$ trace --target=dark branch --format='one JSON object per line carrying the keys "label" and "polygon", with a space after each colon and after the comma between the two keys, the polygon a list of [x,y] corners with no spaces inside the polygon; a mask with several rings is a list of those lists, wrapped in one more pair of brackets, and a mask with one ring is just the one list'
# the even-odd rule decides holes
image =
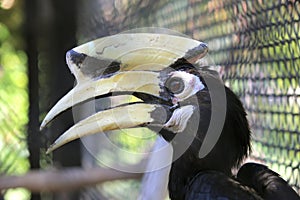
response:
{"label": "dark branch", "polygon": [[138,173],[127,173],[118,171],[111,169],[99,168],[84,169],[75,167],[61,170],[49,170],[45,171],[39,170],[33,170],[24,175],[18,176],[4,176],[0,177],[0,190],[22,187],[27,189],[33,192],[58,192],[62,191],[73,190],[103,182],[108,181],[118,180],[125,179],[137,179],[141,178],[142,174]]}

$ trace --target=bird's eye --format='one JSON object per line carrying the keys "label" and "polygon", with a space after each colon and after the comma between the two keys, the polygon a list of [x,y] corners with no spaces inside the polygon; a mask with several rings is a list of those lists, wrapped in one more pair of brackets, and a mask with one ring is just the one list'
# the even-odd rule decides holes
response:
{"label": "bird's eye", "polygon": [[183,91],[185,87],[184,81],[181,78],[177,77],[173,77],[167,80],[165,85],[169,90],[171,92],[174,94],[178,94],[182,92],[183,92]]}

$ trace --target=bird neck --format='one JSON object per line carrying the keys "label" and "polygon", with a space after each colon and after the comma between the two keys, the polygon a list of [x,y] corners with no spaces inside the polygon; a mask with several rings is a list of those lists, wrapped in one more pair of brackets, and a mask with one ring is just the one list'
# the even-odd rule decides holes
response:
{"label": "bird neck", "polygon": [[[202,170],[198,168],[200,167],[194,164],[196,163],[190,162],[189,161],[188,163],[186,159],[180,158],[179,159],[173,162],[169,176],[169,182],[168,186],[170,198],[173,200],[179,200],[184,199],[188,184],[192,179],[194,177]],[[186,164],[182,164],[183,162],[187,162],[187,163]]]}
{"label": "bird neck", "polygon": [[176,144],[173,143],[173,155],[174,161],[173,161],[169,177],[169,182],[168,187],[171,200],[175,200],[184,199],[189,186],[194,177],[196,177],[198,173],[209,170],[210,171],[212,170],[222,172],[228,176],[232,176],[231,170],[232,166],[226,165],[225,166],[223,158],[219,155],[224,155],[219,153],[219,149],[215,148],[205,157],[201,159],[199,158],[197,153],[195,153],[195,149],[199,149],[200,142],[197,139],[193,141],[191,146],[179,157],[178,156],[179,152],[177,151],[182,151],[182,149],[178,148]]}
{"label": "bird neck", "polygon": [[180,200],[185,199],[185,195],[190,183],[197,174],[204,171],[209,171],[213,170],[217,171],[222,172],[228,176],[232,176],[231,169],[227,168],[221,168],[220,165],[216,165],[213,163],[208,162],[206,159],[198,159],[185,157],[183,156],[172,163],[171,172],[170,170],[169,178],[169,182],[168,186],[170,198],[173,200]]}

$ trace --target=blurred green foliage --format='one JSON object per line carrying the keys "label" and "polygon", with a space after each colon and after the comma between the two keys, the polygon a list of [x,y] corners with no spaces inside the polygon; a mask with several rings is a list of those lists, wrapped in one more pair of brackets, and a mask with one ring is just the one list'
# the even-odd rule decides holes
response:
{"label": "blurred green foliage", "polygon": [[[23,174],[29,170],[29,165],[26,138],[26,125],[28,121],[28,94],[27,87],[28,83],[27,72],[27,58],[25,52],[24,52],[21,27],[22,21],[22,12],[20,4],[16,4],[11,10],[3,10],[0,8],[0,87],[0,174]],[[19,189],[15,190],[1,191],[5,193],[5,199],[29,199],[30,195],[29,192],[23,189]]]}
{"label": "blurred green foliage", "polygon": [[[0,24],[0,91],[0,138],[0,150],[1,148],[0,156],[1,164],[0,168],[2,172],[9,173],[24,173],[28,168],[26,145],[25,127],[27,123],[27,111],[28,107],[27,88],[26,58],[25,52],[15,49],[13,45],[8,41],[13,39],[5,24]],[[21,163],[6,166],[9,159],[12,162],[19,162]]]}

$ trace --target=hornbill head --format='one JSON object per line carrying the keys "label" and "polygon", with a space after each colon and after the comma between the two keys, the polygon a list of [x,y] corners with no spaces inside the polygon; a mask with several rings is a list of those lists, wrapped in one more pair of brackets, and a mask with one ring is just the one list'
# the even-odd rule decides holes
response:
{"label": "hornbill head", "polygon": [[76,86],[58,102],[49,112],[42,123],[41,128],[45,126],[58,115],[64,111],[90,99],[128,95],[138,97],[138,101],[120,104],[116,103],[108,108],[99,111],[75,124],[64,133],[49,147],[48,153],[68,142],[87,135],[114,130],[141,127],[148,127],[154,130],[172,144],[174,151],[174,160],[180,157],[184,157],[208,169],[218,169],[228,172],[232,167],[237,165],[249,151],[250,133],[244,110],[241,103],[231,90],[222,83],[215,71],[210,69],[207,54],[208,48],[206,44],[189,38],[165,34],[157,34],[139,33],[133,34],[127,33],[102,38],[75,48],[67,53],[67,63],[77,82]]}

